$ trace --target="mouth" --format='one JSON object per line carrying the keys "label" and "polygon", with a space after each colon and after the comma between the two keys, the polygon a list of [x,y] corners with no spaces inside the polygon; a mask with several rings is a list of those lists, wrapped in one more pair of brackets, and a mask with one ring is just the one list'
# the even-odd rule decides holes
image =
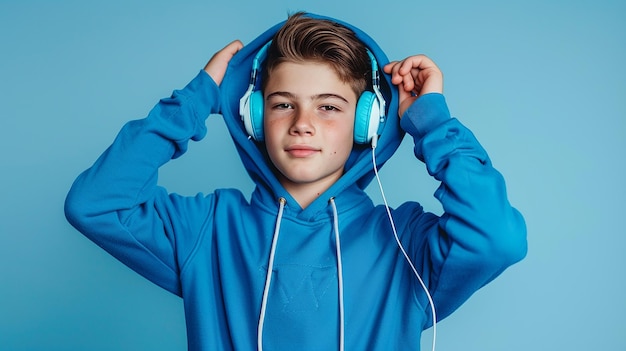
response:
{"label": "mouth", "polygon": [[321,151],[320,149],[307,145],[292,145],[286,148],[285,149],[285,153],[286,152],[293,157],[300,158],[304,157],[308,157]]}

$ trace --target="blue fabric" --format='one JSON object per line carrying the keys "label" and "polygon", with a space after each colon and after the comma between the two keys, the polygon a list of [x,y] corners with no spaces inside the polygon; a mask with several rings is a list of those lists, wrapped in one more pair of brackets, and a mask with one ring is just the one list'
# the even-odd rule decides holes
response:
{"label": "blue fabric", "polygon": [[[342,178],[303,210],[279,183],[263,151],[263,145],[249,139],[239,118],[239,99],[247,88],[252,58],[280,27],[279,23],[241,50],[233,59],[219,88],[203,70],[185,87],[159,102],[146,118],[126,123],[109,149],[74,182],[66,201],[66,217],[83,234],[149,280],[184,299],[189,350],[251,350],[256,348],[256,332],[271,242],[276,222],[279,197],[287,199],[280,232],[264,330],[265,350],[336,350],[339,337],[338,286],[332,210],[327,201],[334,196],[337,205],[344,272],[346,350],[419,350],[421,331],[433,324],[427,297],[398,249],[383,205],[375,205],[363,190],[372,180],[371,148],[355,146]],[[408,109],[401,121],[397,118],[398,96],[387,75],[383,75],[382,83],[389,116],[375,152],[380,166],[394,154],[406,131],[414,138],[416,158],[425,162],[429,173],[442,183],[435,195],[441,202],[445,212],[441,217],[424,211],[418,202],[408,202],[392,210],[399,235],[433,296],[439,320],[450,314],[477,290],[526,254],[526,229],[522,216],[508,202],[503,178],[493,167],[486,153],[469,130],[449,114],[443,95],[431,93],[420,98]],[[201,140],[207,132],[204,121],[212,112],[222,114],[248,173],[257,185],[249,201],[239,190],[221,189],[191,197],[171,194],[157,184],[157,168],[186,151],[189,140]],[[364,33],[349,25],[374,53],[381,67],[388,61],[381,49]]]}

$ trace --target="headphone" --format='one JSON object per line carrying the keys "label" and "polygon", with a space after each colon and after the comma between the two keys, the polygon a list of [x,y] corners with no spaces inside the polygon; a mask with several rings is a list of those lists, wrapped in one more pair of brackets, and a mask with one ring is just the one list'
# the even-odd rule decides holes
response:
{"label": "headphone", "polygon": [[[360,144],[366,144],[375,141],[381,133],[385,120],[385,101],[380,91],[380,81],[377,61],[368,48],[367,53],[370,59],[372,75],[372,91],[364,91],[358,99],[356,108],[354,128],[354,142]],[[252,70],[248,89],[240,100],[240,104],[239,108],[242,121],[249,136],[256,141],[264,141],[263,121],[264,109],[264,100],[262,91],[255,90],[258,76],[261,64],[266,58],[268,49],[271,44],[271,40],[261,48],[254,58],[252,65]]]}

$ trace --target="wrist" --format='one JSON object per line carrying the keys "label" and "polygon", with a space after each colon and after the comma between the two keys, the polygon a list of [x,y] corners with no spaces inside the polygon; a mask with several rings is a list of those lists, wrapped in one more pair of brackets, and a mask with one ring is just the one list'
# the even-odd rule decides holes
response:
{"label": "wrist", "polygon": [[421,137],[438,126],[451,118],[449,110],[443,94],[436,92],[423,94],[411,104],[407,110],[405,111],[401,120],[401,127],[409,134],[416,137]]}

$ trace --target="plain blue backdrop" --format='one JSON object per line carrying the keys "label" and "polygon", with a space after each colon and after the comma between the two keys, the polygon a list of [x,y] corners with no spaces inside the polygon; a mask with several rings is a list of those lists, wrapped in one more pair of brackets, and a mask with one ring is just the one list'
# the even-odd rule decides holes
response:
{"label": "plain blue backdrop", "polygon": [[[548,1],[430,1],[412,0],[366,1],[207,1],[0,1],[0,146],[2,151],[0,192],[0,350],[184,350],[186,346],[182,301],[138,276],[95,246],[65,222],[62,203],[72,181],[110,144],[120,127],[128,120],[144,117],[158,99],[185,85],[217,50],[236,37],[246,43],[293,11],[305,10],[342,19],[368,32],[394,60],[419,52],[433,57],[445,74],[445,91],[452,113],[473,130],[507,180],[511,202],[524,213],[528,226],[530,253],[439,325],[437,350],[626,350],[626,232],[625,228],[626,74],[626,2],[594,0]],[[171,191],[189,195],[222,187],[252,188],[219,115],[208,119],[209,137],[191,145],[187,155],[164,166],[159,181]],[[409,137],[380,173],[392,206],[413,198],[435,213],[442,210],[432,196],[437,184],[427,176],[423,165],[413,159]],[[421,344],[427,349],[432,333],[426,330]],[[375,187],[368,190],[377,203],[381,200]]]}

